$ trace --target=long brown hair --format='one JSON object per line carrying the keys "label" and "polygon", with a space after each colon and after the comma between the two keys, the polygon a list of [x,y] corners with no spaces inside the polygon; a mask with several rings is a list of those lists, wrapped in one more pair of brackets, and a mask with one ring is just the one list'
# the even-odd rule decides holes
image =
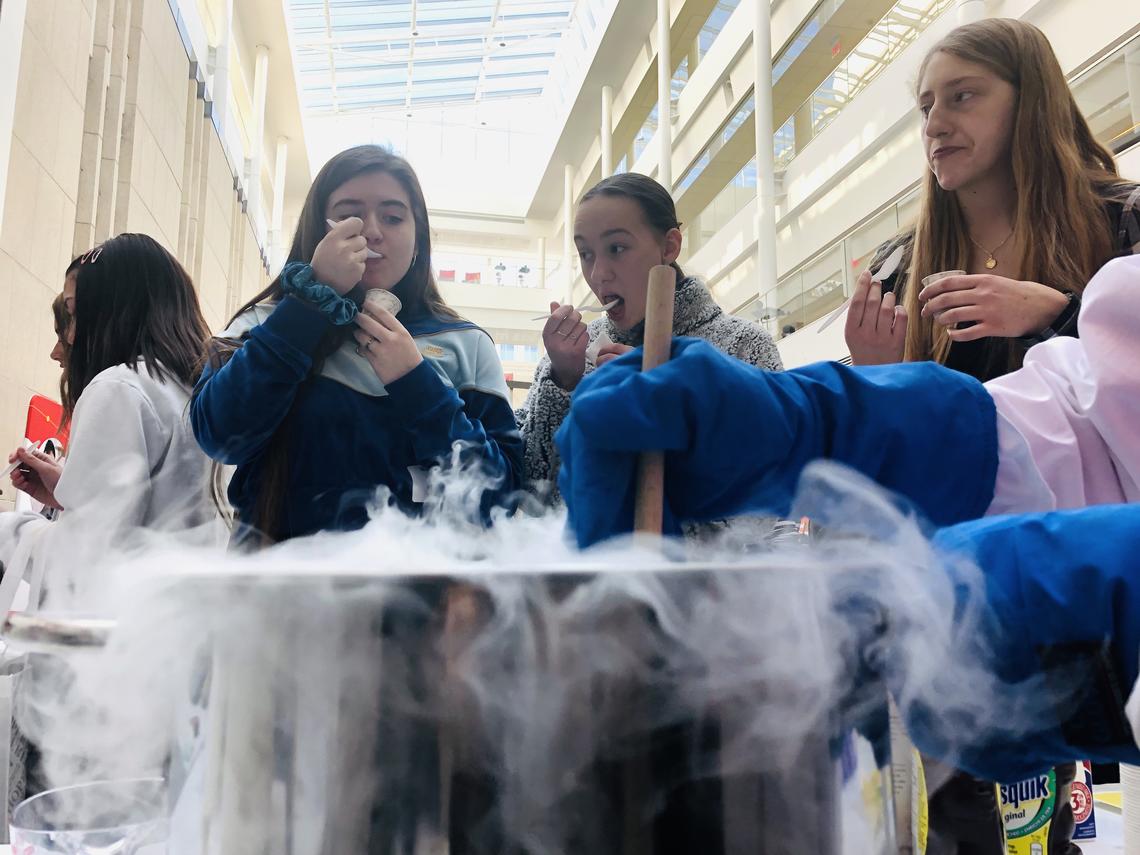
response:
{"label": "long brown hair", "polygon": [[[1071,92],[1051,46],[1044,34],[1032,24],[1012,19],[989,19],[957,27],[934,46],[924,59],[916,81],[916,97],[928,64],[939,51],[982,66],[1013,86],[1017,94],[1011,146],[1012,169],[1017,196],[1014,238],[1023,251],[1018,263],[1020,277],[1079,295],[1092,274],[1113,256],[1113,246],[1105,203],[1122,186],[1112,154],[1096,141]],[[941,270],[967,269],[971,249],[966,221],[955,193],[941,189],[932,171],[927,169],[904,297],[909,319],[905,359],[946,361],[951,342],[943,327],[920,316],[918,281],[925,275]],[[991,363],[1013,370],[1019,367],[1025,351],[1015,339],[990,339]]]}
{"label": "long brown hair", "polygon": [[[61,352],[61,371],[59,382],[60,402],[64,401],[66,397],[67,384],[66,379],[66,367],[70,353],[71,346],[68,340],[68,333],[71,325],[72,317],[66,306],[65,296],[62,291],[53,300],[51,306],[53,317],[53,326]],[[79,256],[72,261],[65,272],[65,279],[74,273],[83,256]],[[67,424],[68,419],[63,419],[63,425]]]}
{"label": "long brown hair", "polygon": [[[407,160],[379,146],[360,145],[341,152],[330,159],[317,174],[306,197],[286,262],[310,263],[317,246],[328,232],[326,213],[328,199],[337,188],[358,175],[376,172],[387,173],[397,180],[408,196],[415,227],[415,251],[408,271],[392,290],[403,306],[401,313],[411,317],[429,315],[442,320],[463,320],[445,302],[435,281],[431,263],[431,235],[426,202],[417,176]],[[283,502],[288,476],[287,442],[291,411],[276,431],[264,455],[264,466],[252,520],[241,521],[254,527],[267,543],[279,539]],[[330,328],[318,345],[311,374],[319,373],[324,360],[351,337],[354,325]],[[267,287],[238,310],[231,322],[258,304],[279,301],[285,295],[280,274]],[[216,337],[211,343],[209,358],[212,366],[218,368],[242,345],[241,341]],[[214,497],[220,508],[225,506],[219,477],[220,467],[215,467]]]}
{"label": "long brown hair", "polygon": [[137,371],[140,358],[152,378],[177,381],[191,388],[200,372],[209,334],[191,278],[177,260],[154,239],[144,234],[123,234],[109,240],[82,257],[75,271],[74,341],[66,358],[62,388],[65,422],[69,420],[81,395],[95,376],[107,368],[121,364]]}

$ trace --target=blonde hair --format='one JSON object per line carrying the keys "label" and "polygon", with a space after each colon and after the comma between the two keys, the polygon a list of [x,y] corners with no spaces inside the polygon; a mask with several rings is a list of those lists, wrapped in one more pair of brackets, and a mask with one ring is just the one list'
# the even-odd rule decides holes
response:
{"label": "blonde hair", "polygon": [[[957,27],[930,50],[919,69],[915,95],[931,59],[940,51],[986,68],[1013,86],[1017,93],[1011,145],[1012,168],[1016,193],[1015,244],[1023,248],[1018,264],[1021,277],[1069,292],[1080,293],[1090,276],[1112,256],[1113,246],[1103,194],[1113,186],[1122,186],[1112,154],[1096,141],[1072,94],[1046,35],[1033,25],[1013,19],[989,19]],[[914,237],[913,254],[903,294],[910,320],[904,359],[946,361],[951,342],[944,327],[920,317],[918,280],[931,272],[967,268],[971,246],[965,219],[955,193],[941,189],[932,171],[927,171]],[[1019,367],[1024,353],[1016,339],[993,339],[990,344],[1001,351],[992,355],[1010,371]]]}

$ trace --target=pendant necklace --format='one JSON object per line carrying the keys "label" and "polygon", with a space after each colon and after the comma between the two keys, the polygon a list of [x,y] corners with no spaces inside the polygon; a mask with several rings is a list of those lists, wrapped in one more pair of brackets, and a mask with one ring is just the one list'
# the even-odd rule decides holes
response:
{"label": "pendant necklace", "polygon": [[969,239],[973,244],[987,255],[983,265],[989,270],[993,270],[998,264],[995,254],[1012,237],[1013,231],[1012,229],[1009,234],[992,250],[988,250],[975,240],[972,236],[968,234]]}

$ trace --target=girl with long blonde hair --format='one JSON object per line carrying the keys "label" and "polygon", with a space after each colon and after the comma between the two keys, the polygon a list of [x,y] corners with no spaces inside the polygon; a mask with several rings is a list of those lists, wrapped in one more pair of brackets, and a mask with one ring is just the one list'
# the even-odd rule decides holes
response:
{"label": "girl with long blonde hair", "polygon": [[[956,28],[930,50],[920,68],[914,93],[922,116],[922,137],[927,166],[917,224],[879,251],[870,268],[899,244],[905,248],[900,271],[879,289],[868,271],[861,276],[847,318],[846,338],[855,364],[932,359],[987,381],[1019,367],[1029,346],[1053,335],[1077,335],[1076,318],[1084,285],[1108,259],[1140,250],[1140,226],[1136,211],[1140,191],[1120,178],[1112,154],[1096,141],[1071,92],[1047,37],[1033,25],[1013,19],[989,19]],[[934,273],[963,270],[924,287],[922,280]]]}

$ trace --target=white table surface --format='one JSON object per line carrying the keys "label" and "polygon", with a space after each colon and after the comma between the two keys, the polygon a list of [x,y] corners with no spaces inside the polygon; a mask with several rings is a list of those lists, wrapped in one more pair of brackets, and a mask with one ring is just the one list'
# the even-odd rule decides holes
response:
{"label": "white table surface", "polygon": [[1095,811],[1098,835],[1095,840],[1079,842],[1083,855],[1123,855],[1124,851],[1123,836],[1123,822],[1120,814],[1097,805]]}
{"label": "white table surface", "polygon": [[[1083,855],[1123,855],[1124,851],[1123,840],[1123,825],[1121,815],[1098,806],[1096,813],[1098,836],[1095,840],[1079,842]],[[11,855],[11,848],[7,845],[0,845],[0,855]]]}

